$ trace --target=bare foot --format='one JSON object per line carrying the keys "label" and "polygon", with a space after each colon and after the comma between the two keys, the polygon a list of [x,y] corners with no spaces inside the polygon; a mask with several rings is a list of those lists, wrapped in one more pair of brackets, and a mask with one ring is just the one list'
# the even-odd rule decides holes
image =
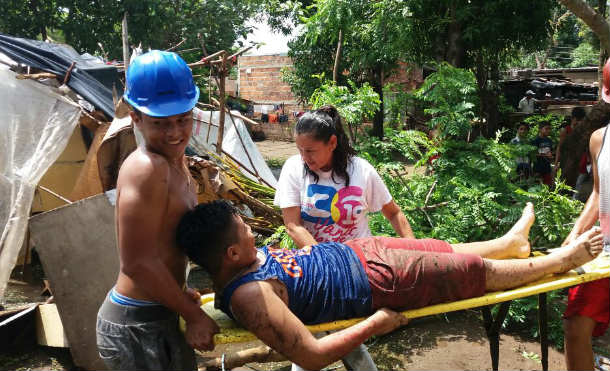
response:
{"label": "bare foot", "polygon": [[576,268],[592,260],[602,252],[603,248],[603,236],[599,227],[594,227],[582,234],[578,238],[568,245],[557,250],[551,254],[561,258],[561,268],[560,273]]}
{"label": "bare foot", "polygon": [[508,255],[506,258],[527,258],[530,254],[529,231],[535,220],[535,216],[532,202],[528,202],[524,208],[521,217],[513,226],[506,235],[511,239],[510,246],[507,251]]}

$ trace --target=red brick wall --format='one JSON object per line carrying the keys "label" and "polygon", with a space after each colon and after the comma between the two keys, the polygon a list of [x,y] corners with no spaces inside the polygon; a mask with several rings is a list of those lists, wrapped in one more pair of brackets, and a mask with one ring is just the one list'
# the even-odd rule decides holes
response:
{"label": "red brick wall", "polygon": [[292,112],[302,111],[303,107],[298,104],[297,100],[291,92],[289,85],[281,80],[281,68],[292,66],[292,62],[291,58],[285,55],[268,55],[264,56],[241,56],[239,59],[239,97],[253,101],[259,104],[279,104],[284,103],[285,107],[285,113],[289,115],[289,119],[293,121]]}
{"label": "red brick wall", "polygon": [[268,56],[244,56],[240,57],[239,66],[239,89],[240,97],[260,103],[268,103],[272,104],[287,103],[291,104],[296,103],[296,99],[292,94],[289,85],[281,80],[280,71],[282,68],[293,65],[289,56],[274,55]]}

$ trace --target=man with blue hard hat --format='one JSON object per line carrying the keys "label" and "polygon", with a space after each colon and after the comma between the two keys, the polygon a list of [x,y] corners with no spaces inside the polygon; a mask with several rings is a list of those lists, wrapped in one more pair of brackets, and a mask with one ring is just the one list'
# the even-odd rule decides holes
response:
{"label": "man with blue hard hat", "polygon": [[[132,106],[131,119],[144,136],[145,144],[131,153],[121,166],[117,182],[117,195],[115,215],[120,268],[115,286],[110,290],[98,313],[97,326],[97,343],[100,356],[109,369],[165,369],[170,370],[197,369],[193,348],[204,350],[214,349],[213,336],[219,328],[199,307],[198,293],[186,287],[186,270],[188,259],[176,245],[175,238],[176,227],[182,215],[197,204],[196,185],[189,173],[184,153],[192,131],[192,110],[198,100],[199,90],[194,84],[191,71],[182,58],[174,53],[155,50],[135,58],[127,72],[127,87],[123,98]],[[181,333],[178,326],[178,314],[187,321],[186,334]]]}

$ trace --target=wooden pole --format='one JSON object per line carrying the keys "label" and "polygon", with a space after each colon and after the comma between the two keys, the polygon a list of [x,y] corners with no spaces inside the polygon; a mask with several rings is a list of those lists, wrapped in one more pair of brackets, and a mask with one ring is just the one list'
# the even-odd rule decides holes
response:
{"label": "wooden pole", "polygon": [[128,32],[127,18],[128,14],[129,13],[125,12],[124,15],[122,22],[122,38],[123,54],[125,73],[125,77],[127,72],[127,71],[129,64],[130,55],[129,55]]}
{"label": "wooden pole", "polygon": [[222,61],[221,66],[219,72],[219,100],[220,102],[219,125],[217,143],[217,153],[220,154],[222,153],[222,145],[224,132],[225,114],[225,90],[226,68],[226,54],[222,54]]}

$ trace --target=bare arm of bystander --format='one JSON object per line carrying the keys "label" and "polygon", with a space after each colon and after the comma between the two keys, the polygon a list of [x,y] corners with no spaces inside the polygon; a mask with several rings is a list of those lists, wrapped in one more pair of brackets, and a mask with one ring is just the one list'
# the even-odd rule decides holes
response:
{"label": "bare arm of bystander", "polygon": [[602,145],[605,128],[602,128],[595,131],[591,136],[589,146],[594,183],[592,191],[585,205],[572,230],[563,243],[562,247],[568,244],[578,237],[579,235],[588,230],[595,224],[599,217],[599,193],[598,156]]}
{"label": "bare arm of bystander", "polygon": [[390,201],[390,202],[383,206],[382,213],[390,222],[393,228],[398,235],[403,238],[415,238],[411,227],[406,217],[394,200]]}
{"label": "bare arm of bystander", "polygon": [[286,228],[288,234],[294,241],[298,248],[302,248],[305,246],[316,245],[317,242],[307,229],[302,225],[301,211],[299,206],[292,207],[284,208],[282,210],[284,224]]}

